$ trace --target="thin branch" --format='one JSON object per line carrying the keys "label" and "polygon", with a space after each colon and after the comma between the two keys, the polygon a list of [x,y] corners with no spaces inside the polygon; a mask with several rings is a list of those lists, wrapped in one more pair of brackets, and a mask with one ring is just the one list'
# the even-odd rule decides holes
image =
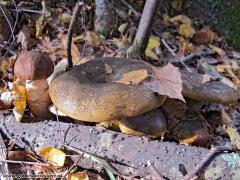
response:
{"label": "thin branch", "polygon": [[[176,54],[172,49],[162,37],[161,40],[161,41],[163,44],[172,55],[176,58],[177,58],[177,55]],[[184,62],[184,60],[183,62],[180,58],[180,60],[178,60],[187,70],[187,71],[191,73],[192,71]]]}
{"label": "thin branch", "polygon": [[70,172],[77,164],[83,157],[84,155],[84,153],[80,154],[82,155],[78,155],[78,158],[72,165],[63,175],[61,179],[62,180],[66,179],[65,178]]}
{"label": "thin branch", "polygon": [[49,164],[45,163],[32,162],[24,161],[20,161],[8,160],[0,159],[0,162],[12,163],[19,164],[26,164],[40,166],[47,166],[48,168]]}
{"label": "thin branch", "polygon": [[186,175],[184,176],[182,180],[188,180],[194,177],[206,164],[215,154],[220,152],[227,151],[233,151],[233,148],[228,146],[219,146],[215,147],[211,148],[211,149],[207,155],[203,158],[193,170]]}
{"label": "thin branch", "polygon": [[131,3],[126,0],[120,0],[125,6],[132,10],[133,13],[138,17],[142,16],[141,15],[141,13],[137,11],[137,10],[132,3]]}
{"label": "thin branch", "polygon": [[5,50],[9,52],[10,56],[11,54],[12,56],[17,55],[14,51],[6,47],[2,44],[0,44],[0,48]]}
{"label": "thin branch", "polygon": [[72,68],[73,65],[71,52],[72,38],[73,28],[78,17],[80,8],[80,6],[84,3],[80,2],[76,2],[75,8],[74,9],[73,16],[72,16],[68,31],[67,38],[67,53],[68,65],[69,67],[67,68]]}

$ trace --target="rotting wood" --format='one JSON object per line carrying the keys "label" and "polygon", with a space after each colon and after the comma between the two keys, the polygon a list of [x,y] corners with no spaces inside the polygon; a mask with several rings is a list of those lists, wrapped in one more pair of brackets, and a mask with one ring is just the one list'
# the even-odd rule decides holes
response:
{"label": "rotting wood", "polygon": [[[1,115],[0,117],[0,126],[3,133],[10,138],[14,138],[21,147],[25,147],[31,146],[33,150],[37,151],[43,147],[48,146],[59,146],[64,143],[81,150],[95,155],[106,160],[123,175],[131,175],[148,176],[150,173],[150,169],[147,164],[147,160],[153,162],[158,172],[164,176],[173,179],[181,179],[183,176],[178,168],[183,165],[189,173],[210,150],[191,146],[179,145],[174,143],[164,142],[149,139],[145,137],[133,137],[125,135],[121,133],[106,130],[101,127],[89,126],[83,126],[83,125],[52,121],[46,121],[31,123],[18,123],[12,114],[8,115]],[[240,166],[233,168],[222,157],[227,154],[222,154],[216,156],[205,169],[204,178],[209,179],[220,176],[223,179],[231,179],[237,176],[240,168]],[[97,165],[84,159],[79,162],[79,165],[85,168],[92,168],[97,169]],[[62,133],[62,137],[58,135]],[[232,155],[228,153],[227,155]]]}

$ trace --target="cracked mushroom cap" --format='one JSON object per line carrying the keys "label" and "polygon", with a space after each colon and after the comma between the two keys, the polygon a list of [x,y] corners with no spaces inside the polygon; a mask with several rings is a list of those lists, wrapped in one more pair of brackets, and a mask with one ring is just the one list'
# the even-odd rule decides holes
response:
{"label": "cracked mushroom cap", "polygon": [[36,80],[45,79],[50,76],[53,72],[54,68],[54,66],[52,61],[48,55],[44,53],[36,51],[26,51],[28,52],[24,52],[19,55],[16,62],[14,66],[14,75],[23,80]]}

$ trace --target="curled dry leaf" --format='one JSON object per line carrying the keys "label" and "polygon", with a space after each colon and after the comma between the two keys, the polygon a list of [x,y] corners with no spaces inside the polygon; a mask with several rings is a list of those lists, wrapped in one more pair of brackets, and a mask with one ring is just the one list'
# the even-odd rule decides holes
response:
{"label": "curled dry leaf", "polygon": [[148,74],[147,70],[143,69],[139,69],[141,70],[132,71],[122,75],[124,76],[120,79],[116,81],[113,82],[125,84],[131,85],[129,84],[137,85],[144,81],[148,76]]}
{"label": "curled dry leaf", "polygon": [[178,68],[172,65],[173,64],[168,64],[165,66],[160,68],[156,67],[153,67],[154,73],[154,74],[149,81],[143,83],[148,87],[148,88],[157,93],[161,95],[165,95],[171,98],[183,100],[181,101],[185,102],[181,92],[182,92],[182,80],[181,75]]}
{"label": "curled dry leaf", "polygon": [[225,55],[225,51],[224,50],[220,48],[210,44],[209,47],[215,52],[223,59]]}
{"label": "curled dry leaf", "polygon": [[56,148],[52,147],[46,147],[42,148],[39,152],[39,154],[47,159],[49,163],[53,165],[54,166],[62,167],[63,166],[65,162],[66,154],[62,151]]}
{"label": "curled dry leaf", "polygon": [[21,121],[21,120],[23,117],[26,106],[27,105],[26,100],[26,88],[23,84],[22,86],[19,82],[16,82],[12,83],[12,89],[13,97],[12,95],[13,101],[13,103],[14,107],[13,112],[17,121]]}

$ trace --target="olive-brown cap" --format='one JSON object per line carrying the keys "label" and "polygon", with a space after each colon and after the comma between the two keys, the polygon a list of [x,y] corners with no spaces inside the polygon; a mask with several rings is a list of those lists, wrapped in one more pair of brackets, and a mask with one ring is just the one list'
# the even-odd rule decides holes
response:
{"label": "olive-brown cap", "polygon": [[16,62],[14,66],[14,75],[23,80],[37,80],[44,79],[48,77],[53,73],[54,67],[53,63],[49,56],[46,54],[41,52],[35,51],[26,51],[28,52],[21,53],[18,57]]}

